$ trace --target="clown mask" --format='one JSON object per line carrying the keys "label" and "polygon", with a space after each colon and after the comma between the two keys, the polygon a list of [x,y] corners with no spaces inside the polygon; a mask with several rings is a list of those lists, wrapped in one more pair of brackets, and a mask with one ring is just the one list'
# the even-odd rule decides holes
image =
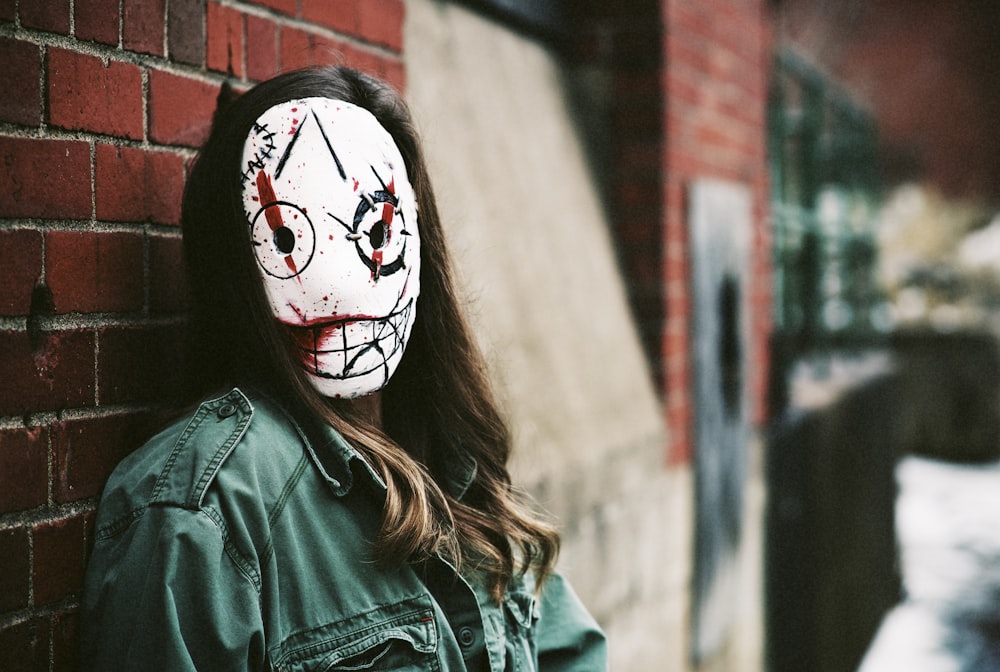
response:
{"label": "clown mask", "polygon": [[325,396],[355,398],[382,389],[398,365],[412,327],[419,290],[420,257],[416,202],[402,158],[391,136],[367,110],[345,102],[323,98],[305,98],[272,106],[256,121],[243,147],[242,201],[266,293],[277,320],[291,332],[301,362],[314,386]]}

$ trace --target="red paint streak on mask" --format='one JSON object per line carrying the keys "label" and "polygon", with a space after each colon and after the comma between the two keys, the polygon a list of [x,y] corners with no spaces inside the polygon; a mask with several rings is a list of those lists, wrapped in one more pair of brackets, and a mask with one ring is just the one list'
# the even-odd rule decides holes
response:
{"label": "red paint streak on mask", "polygon": [[260,202],[265,209],[265,215],[270,229],[274,231],[283,226],[280,209],[276,207],[269,207],[277,201],[269,176],[262,171],[257,174],[256,184],[260,198]]}
{"label": "red paint streak on mask", "polygon": [[[394,207],[392,203],[384,203],[382,213],[382,221],[384,221],[387,227],[386,245],[391,240],[392,232],[392,223],[394,215]],[[381,270],[383,254],[382,250],[374,250],[372,254],[372,260],[375,267],[372,272],[372,279],[377,281]],[[388,185],[387,189],[391,194],[395,195],[394,186],[394,177]]]}
{"label": "red paint streak on mask", "polygon": [[[386,243],[390,241],[392,237],[392,223],[394,215],[394,206],[390,203],[383,203],[382,219],[386,224],[388,228]],[[394,186],[394,179],[393,177],[388,185],[387,189],[391,194],[395,195]]]}
{"label": "red paint streak on mask", "polygon": [[[265,208],[265,217],[272,232],[284,226],[280,209],[276,204],[277,199],[269,177],[263,170],[257,174],[256,184],[260,198],[260,201]],[[284,260],[289,269],[295,274],[299,273],[291,255],[286,255]]]}

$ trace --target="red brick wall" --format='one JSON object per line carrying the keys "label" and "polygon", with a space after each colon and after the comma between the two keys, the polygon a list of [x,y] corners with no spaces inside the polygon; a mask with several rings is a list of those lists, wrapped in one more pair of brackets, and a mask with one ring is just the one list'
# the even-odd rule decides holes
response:
{"label": "red brick wall", "polygon": [[691,313],[685,190],[691,179],[709,177],[740,181],[753,189],[755,226],[752,255],[753,350],[751,360],[754,420],[763,422],[771,310],[766,137],[767,86],[771,63],[772,19],[766,10],[767,0],[623,0],[611,3],[588,0],[580,3],[581,31],[574,37],[572,56],[583,64],[600,66],[608,72],[611,90],[609,171],[610,222],[630,301],[656,382],[664,397],[664,411],[670,432],[669,460],[676,463],[688,462],[692,448],[692,398]]}
{"label": "red brick wall", "polygon": [[691,317],[687,222],[685,214],[686,188],[692,179],[707,177],[737,181],[753,189],[755,226],[751,261],[754,281],[751,293],[754,351],[748,354],[751,364],[751,384],[755,420],[763,421],[771,308],[770,285],[770,253],[766,144],[767,83],[771,60],[770,20],[766,13],[767,0],[663,0],[662,14],[665,27],[663,84],[665,92],[664,202],[665,210],[663,282],[665,289],[666,324],[662,341],[667,418],[671,433],[670,458],[675,461],[688,461],[692,448],[692,363],[690,337]]}
{"label": "red brick wall", "polygon": [[607,150],[608,159],[602,175],[608,182],[606,189],[609,202],[609,223],[615,242],[619,264],[625,277],[628,296],[641,341],[658,389],[663,391],[661,339],[663,324],[662,256],[661,233],[663,217],[662,170],[661,159],[663,139],[663,93],[661,85],[662,26],[658,20],[659,0],[621,0],[613,3],[602,0],[580,0],[577,32],[573,38],[571,55],[576,63],[589,67],[597,66],[608,73],[610,108],[605,122],[612,139]]}
{"label": "red brick wall", "polygon": [[0,452],[0,670],[75,668],[80,590],[96,499],[110,470],[147,430],[157,400],[176,388],[183,301],[179,206],[189,160],[205,135],[223,82],[239,87],[304,65],[340,62],[367,70],[402,88],[405,76],[401,57],[403,0],[208,0],[0,0],[0,164]]}

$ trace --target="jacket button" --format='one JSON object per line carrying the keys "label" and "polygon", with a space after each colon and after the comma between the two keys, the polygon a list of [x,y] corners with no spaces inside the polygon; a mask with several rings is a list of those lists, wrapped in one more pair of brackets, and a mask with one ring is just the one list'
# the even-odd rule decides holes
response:
{"label": "jacket button", "polygon": [[217,412],[218,419],[228,418],[236,413],[236,406],[231,403],[226,403],[219,408]]}
{"label": "jacket button", "polygon": [[469,627],[461,627],[458,632],[458,639],[460,644],[464,647],[469,647],[474,643],[476,639],[474,631]]}

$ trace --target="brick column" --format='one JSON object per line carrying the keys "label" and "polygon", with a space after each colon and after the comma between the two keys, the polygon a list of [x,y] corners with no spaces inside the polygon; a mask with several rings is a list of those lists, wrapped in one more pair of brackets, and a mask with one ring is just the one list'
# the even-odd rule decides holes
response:
{"label": "brick column", "polygon": [[110,471],[148,433],[153,413],[177,387],[184,300],[179,220],[181,196],[189,162],[205,138],[223,84],[240,89],[290,68],[340,62],[368,71],[401,88],[405,78],[402,60],[403,0],[271,0],[218,2],[211,0],[76,0],[0,2],[0,87],[6,92],[0,102],[0,279],[0,483],[0,669],[74,669],[76,662],[78,604],[96,500]]}
{"label": "brick column", "polygon": [[770,249],[766,141],[767,86],[771,55],[770,29],[764,0],[663,0],[662,9],[665,26],[663,85],[665,93],[664,209],[664,276],[666,323],[663,335],[664,373],[668,422],[671,430],[671,460],[688,461],[693,447],[691,398],[690,271],[688,260],[688,225],[685,208],[687,186],[692,179],[711,177],[741,182],[753,190],[755,221],[751,254],[754,284],[751,290],[753,352],[747,354],[751,363],[751,390],[756,421],[763,421],[771,310],[770,287]]}

